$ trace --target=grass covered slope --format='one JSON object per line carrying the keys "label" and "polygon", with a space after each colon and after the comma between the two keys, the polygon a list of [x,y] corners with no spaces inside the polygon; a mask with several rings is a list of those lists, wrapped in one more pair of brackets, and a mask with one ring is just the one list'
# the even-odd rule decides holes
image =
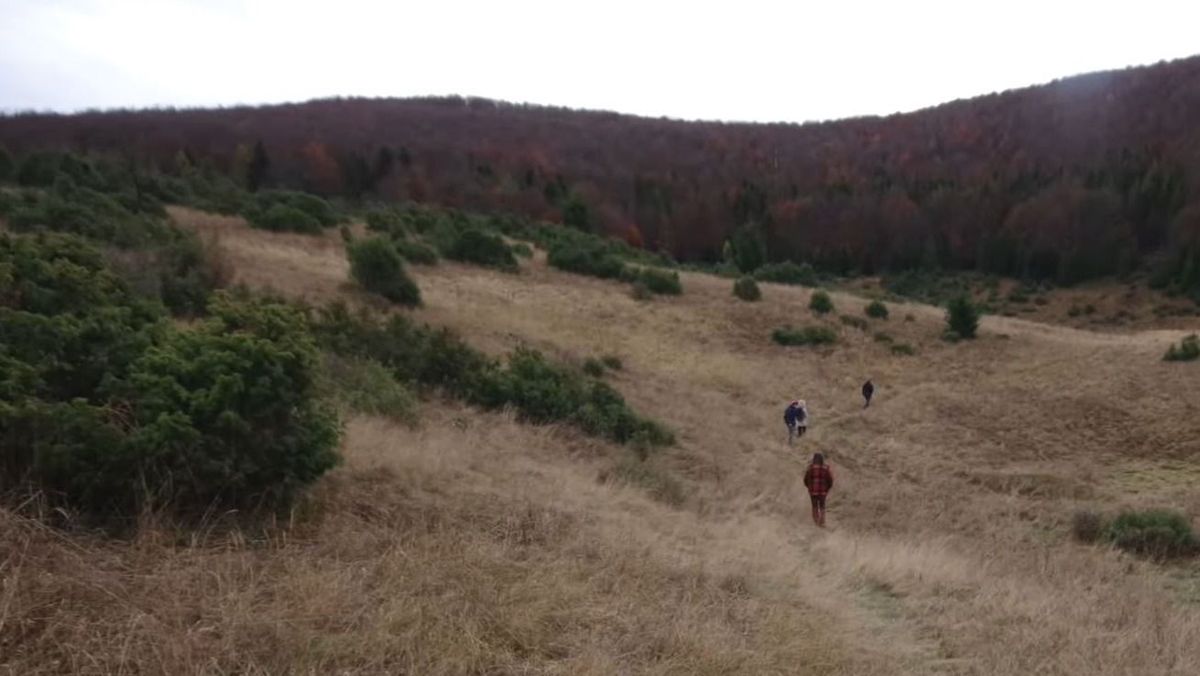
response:
{"label": "grass covered slope", "polygon": [[[763,283],[764,301],[750,304],[731,296],[727,279],[683,273],[686,294],[639,304],[615,283],[553,270],[540,251],[516,274],[453,263],[410,268],[425,302],[412,316],[459,332],[496,357],[525,344],[566,362],[611,353],[623,366],[605,377],[636,409],[673,429],[679,442],[637,465],[632,450],[558,426],[536,426],[436,399],[423,402],[417,429],[360,415],[346,427],[344,465],[327,476],[289,522],[239,530],[217,527],[182,536],[149,520],[135,541],[67,539],[9,511],[0,512],[0,667],[19,673],[229,673],[785,673],[862,674],[1191,673],[1200,668],[1200,613],[1188,602],[1200,580],[1188,568],[1169,568],[1070,540],[1071,516],[1080,508],[1165,507],[1200,512],[1195,463],[1200,451],[1194,364],[1161,361],[1179,331],[1102,334],[995,316],[984,317],[976,341],[945,343],[943,309],[891,303],[887,334],[919,349],[903,358],[868,333],[808,311],[812,290]],[[172,209],[175,220],[219,240],[237,282],[318,303],[338,299],[370,303],[352,285],[340,239],[250,230],[241,220]],[[808,452],[826,452],[838,476],[825,533],[811,527],[800,477]],[[836,344],[816,350],[782,348],[769,339],[774,329],[800,320],[838,332]],[[786,447],[780,408],[796,395],[806,399],[814,419],[798,447]],[[832,292],[838,312],[863,317],[867,300]],[[879,388],[871,408],[863,412],[857,387],[869,376]]]}

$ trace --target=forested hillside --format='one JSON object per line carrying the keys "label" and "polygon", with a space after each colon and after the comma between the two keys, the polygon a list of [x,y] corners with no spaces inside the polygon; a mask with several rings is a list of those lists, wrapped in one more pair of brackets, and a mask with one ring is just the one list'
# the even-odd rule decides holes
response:
{"label": "forested hillside", "polygon": [[734,253],[741,268],[754,267],[760,259],[804,261],[835,272],[871,272],[919,267],[968,268],[1068,282],[1125,272],[1151,262],[1157,283],[1200,295],[1200,119],[1200,63],[1200,57],[1143,67],[1080,76],[906,114],[800,125],[691,122],[508,104],[476,99],[342,99],[263,107],[93,112],[75,115],[23,114],[0,118],[0,138],[22,183],[38,184],[30,154],[49,149],[120,154],[133,165],[175,173],[192,169],[230,174],[252,190],[265,186],[303,189],[327,196],[414,201],[489,210],[506,210],[619,236],[634,244],[689,260],[716,260]]}

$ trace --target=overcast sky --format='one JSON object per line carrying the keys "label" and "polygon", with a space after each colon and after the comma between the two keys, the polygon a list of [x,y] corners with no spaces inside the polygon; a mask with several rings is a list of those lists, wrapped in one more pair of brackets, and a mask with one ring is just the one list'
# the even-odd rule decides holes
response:
{"label": "overcast sky", "polygon": [[690,119],[807,121],[911,110],[959,98],[1043,82],[1073,74],[1200,54],[1200,1],[1075,2],[1011,0],[939,2],[792,1],[660,2],[653,0],[528,1],[524,0],[386,2],[277,0],[0,0],[0,110],[204,105],[293,101],[332,96],[405,96],[452,94]]}

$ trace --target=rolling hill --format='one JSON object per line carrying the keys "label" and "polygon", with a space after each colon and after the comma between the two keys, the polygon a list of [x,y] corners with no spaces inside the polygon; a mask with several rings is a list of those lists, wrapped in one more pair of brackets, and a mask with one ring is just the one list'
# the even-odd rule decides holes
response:
{"label": "rolling hill", "polygon": [[[764,302],[747,304],[731,296],[728,279],[685,272],[683,296],[638,302],[617,283],[558,272],[538,252],[515,274],[450,263],[414,270],[426,301],[415,318],[459,329],[476,346],[496,355],[523,343],[570,362],[612,353],[624,366],[607,377],[632,404],[675,429],[679,443],[639,463],[627,448],[579,435],[570,427],[536,426],[437,397],[422,402],[416,428],[364,414],[349,419],[342,450],[345,459],[285,521],[238,528],[214,515],[211,527],[187,531],[147,514],[131,540],[62,533],[7,507],[0,509],[0,669],[15,673],[791,674],[1194,673],[1200,666],[1200,613],[1194,603],[1199,582],[1192,565],[1160,565],[1071,539],[1072,518],[1079,511],[1162,506],[1200,514],[1196,461],[1200,451],[1194,365],[1161,362],[1163,351],[1182,331],[1100,332],[987,316],[976,341],[946,343],[940,308],[890,302],[891,316],[860,330],[835,316],[863,316],[864,298],[834,291],[835,314],[809,317],[809,288],[763,284]],[[171,218],[219,245],[236,283],[308,302],[363,300],[349,280],[341,237],[270,233],[248,228],[243,220],[172,207]],[[828,454],[838,475],[826,532],[812,527],[799,475],[814,450]],[[771,329],[794,322],[826,324],[839,334],[832,348],[784,348],[769,341]],[[783,401],[806,397],[813,414],[812,430],[797,447],[788,447],[779,417]],[[863,411],[857,387],[869,375],[879,387],[875,404]],[[893,353],[894,341],[913,345],[914,356]]]}

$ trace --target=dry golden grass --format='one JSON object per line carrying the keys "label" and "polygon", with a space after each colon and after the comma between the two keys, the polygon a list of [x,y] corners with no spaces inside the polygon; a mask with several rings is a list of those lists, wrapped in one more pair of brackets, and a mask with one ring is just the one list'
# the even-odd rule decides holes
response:
{"label": "dry golden grass", "polygon": [[[343,466],[319,484],[294,521],[254,533],[215,526],[197,536],[147,524],[131,542],[60,535],[9,512],[0,512],[0,669],[14,673],[477,673],[1200,674],[1200,577],[1192,568],[1156,566],[1070,540],[1069,523],[1075,510],[1167,505],[1200,515],[1200,404],[1197,369],[1159,360],[1179,329],[1106,334],[1003,317],[985,317],[978,340],[954,345],[941,341],[942,310],[918,305],[896,305],[866,333],[837,323],[837,313],[861,315],[865,299],[835,292],[838,312],[826,320],[809,314],[807,290],[763,284],[764,302],[747,305],[730,296],[729,280],[683,274],[684,296],[639,303],[619,284],[561,274],[536,258],[517,276],[449,264],[415,269],[426,303],[418,317],[459,329],[477,346],[499,353],[522,341],[569,359],[616,353],[626,366],[610,378],[635,406],[675,428],[681,443],[652,460],[652,469],[683,482],[683,503],[674,507],[613,479],[626,451],[552,427],[536,428],[446,403],[427,402],[417,431],[366,418],[350,421]],[[350,295],[340,240],[253,232],[239,222],[176,209],[175,218],[219,237],[238,281],[315,301]],[[812,528],[798,473],[814,449],[830,455],[838,478],[825,533]],[[769,341],[772,328],[813,321],[837,327],[841,341],[830,349],[782,348]],[[814,423],[801,444],[787,448],[780,418],[781,403],[798,395],[808,400]],[[895,356],[871,335],[879,330],[918,348],[915,357]],[[857,386],[869,375],[879,388],[872,408],[862,411]]]}

